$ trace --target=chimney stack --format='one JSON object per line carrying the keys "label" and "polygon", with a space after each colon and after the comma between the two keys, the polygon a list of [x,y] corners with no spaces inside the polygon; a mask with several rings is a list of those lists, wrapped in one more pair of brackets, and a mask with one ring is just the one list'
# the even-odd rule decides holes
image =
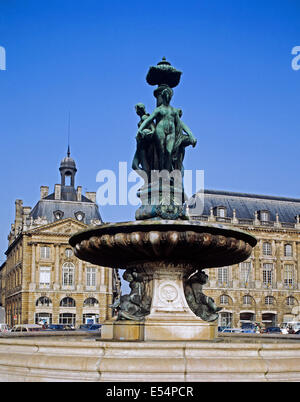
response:
{"label": "chimney stack", "polygon": [[48,195],[49,191],[49,187],[47,186],[41,186],[40,189],[40,199],[46,198]]}

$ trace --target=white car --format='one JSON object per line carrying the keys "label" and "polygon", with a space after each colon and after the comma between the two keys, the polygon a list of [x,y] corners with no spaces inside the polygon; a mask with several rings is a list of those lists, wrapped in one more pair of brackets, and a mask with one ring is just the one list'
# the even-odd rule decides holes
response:
{"label": "white car", "polygon": [[10,332],[8,331],[10,331],[8,325],[3,323],[1,323],[0,326],[0,333]]}
{"label": "white car", "polygon": [[242,329],[238,328],[226,328],[221,332],[224,333],[241,333],[243,332]]}

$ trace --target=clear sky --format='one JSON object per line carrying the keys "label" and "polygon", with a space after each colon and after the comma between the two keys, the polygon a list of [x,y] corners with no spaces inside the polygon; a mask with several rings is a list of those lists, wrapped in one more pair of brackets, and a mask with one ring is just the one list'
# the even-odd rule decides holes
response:
{"label": "clear sky", "polygon": [[[0,262],[4,261],[4,252],[7,247],[7,235],[14,218],[14,199],[23,199],[25,206],[34,206],[38,200],[40,185],[48,185],[52,193],[55,184],[60,182],[58,167],[67,150],[68,114],[71,115],[71,155],[76,161],[78,169],[75,185],[83,185],[83,190],[96,191],[99,185],[96,181],[97,172],[102,169],[117,170],[119,161],[131,162],[134,153],[137,122],[134,106],[137,102],[143,102],[150,113],[155,106],[153,88],[146,83],[145,78],[149,66],[154,65],[164,56],[183,73],[180,84],[175,90],[172,105],[183,109],[183,119],[198,139],[197,147],[187,149],[184,165],[186,169],[205,170],[205,188],[296,197],[300,198],[299,176],[300,124],[300,70],[296,71],[291,68],[292,48],[300,45],[300,0],[162,0],[147,2],[132,0],[0,0],[0,45],[6,49],[6,71],[0,71],[0,117],[1,147]],[[101,207],[103,221],[124,221],[134,219],[135,207],[129,206]]]}

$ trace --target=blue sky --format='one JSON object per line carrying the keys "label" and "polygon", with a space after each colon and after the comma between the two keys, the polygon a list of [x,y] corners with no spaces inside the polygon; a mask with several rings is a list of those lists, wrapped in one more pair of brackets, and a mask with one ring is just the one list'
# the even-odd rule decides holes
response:
{"label": "blue sky", "polygon": [[[300,44],[300,2],[296,0],[189,0],[185,2],[174,0],[143,2],[132,0],[120,1],[84,0],[0,0],[0,45],[6,48],[7,70],[0,72],[1,194],[0,223],[0,262],[4,260],[3,254],[7,246],[7,235],[14,218],[14,199],[23,199],[25,205],[34,206],[38,200],[40,185],[48,185],[52,193],[55,184],[60,182],[58,167],[67,150],[68,114],[71,114],[71,153],[77,164],[76,185],[82,185],[84,191],[96,191],[100,184],[96,182],[97,172],[102,169],[117,170],[119,161],[131,162],[134,153],[137,121],[133,105],[142,101],[151,113],[155,105],[152,89],[144,80],[149,66],[154,65],[164,56],[183,73],[180,84],[175,90],[172,105],[183,109],[183,119],[198,139],[197,148],[187,148],[184,168],[205,170],[205,188],[265,194],[300,197],[299,177],[300,121],[300,70],[294,71],[291,67],[291,49]],[[134,219],[135,207],[129,206],[101,207],[101,213],[105,221],[124,221]]]}

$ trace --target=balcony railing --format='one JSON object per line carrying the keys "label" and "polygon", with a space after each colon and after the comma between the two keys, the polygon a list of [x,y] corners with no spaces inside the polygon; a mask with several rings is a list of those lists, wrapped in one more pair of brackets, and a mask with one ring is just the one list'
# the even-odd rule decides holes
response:
{"label": "balcony railing", "polygon": [[248,282],[243,281],[240,283],[240,287],[243,288],[251,289],[255,288],[255,282],[253,281],[246,281]]}
{"label": "balcony railing", "polygon": [[[295,228],[296,221],[295,223],[291,222],[287,222],[263,221],[259,221],[258,219],[257,224],[261,226],[271,227],[278,226],[284,228]],[[239,225],[253,225],[254,223],[254,219],[239,218],[235,218],[235,222],[238,222]],[[213,218],[218,222],[233,223],[233,218],[231,217],[223,217],[215,216],[214,214]],[[192,216],[189,218],[193,220],[204,221],[208,221],[210,216],[206,215],[199,215],[197,216]]]}
{"label": "balcony railing", "polygon": [[233,286],[233,281],[218,281],[217,283],[217,287],[222,288],[232,288]]}

